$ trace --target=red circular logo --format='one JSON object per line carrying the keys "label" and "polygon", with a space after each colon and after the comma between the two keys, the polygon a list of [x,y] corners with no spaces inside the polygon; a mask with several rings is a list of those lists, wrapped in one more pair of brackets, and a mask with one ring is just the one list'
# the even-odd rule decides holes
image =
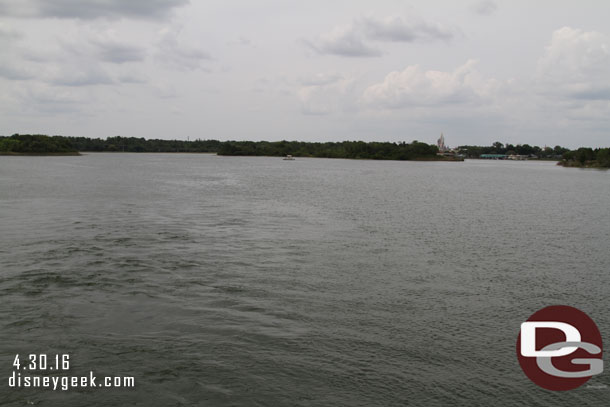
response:
{"label": "red circular logo", "polygon": [[516,347],[518,359],[522,369],[529,379],[539,386],[549,390],[561,391],[574,389],[584,384],[593,376],[603,371],[602,350],[602,340],[600,332],[593,320],[585,313],[573,307],[560,305],[545,307],[531,315],[527,321],[523,323],[518,337]]}

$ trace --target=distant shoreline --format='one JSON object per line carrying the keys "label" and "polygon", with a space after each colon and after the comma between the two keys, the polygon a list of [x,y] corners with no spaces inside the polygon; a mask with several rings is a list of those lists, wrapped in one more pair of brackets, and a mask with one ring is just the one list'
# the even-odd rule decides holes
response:
{"label": "distant shoreline", "polygon": [[[80,156],[92,154],[133,154],[137,155],[158,154],[180,154],[203,155],[212,155],[220,157],[233,157],[242,158],[246,157],[273,158],[283,158],[283,156],[259,155],[221,155],[215,152],[156,152],[148,151],[144,152],[114,151],[80,151],[75,153],[6,153],[0,152],[0,156],[37,156],[41,157],[48,156]],[[298,159],[306,158],[325,159],[358,160],[377,161],[406,161],[429,162],[461,162],[465,160],[463,158],[441,157],[425,157],[413,158],[408,160],[388,159],[361,158],[341,157],[322,157],[300,156],[294,159]]]}
{"label": "distant shoreline", "polygon": [[128,151],[97,151],[81,150],[78,152],[82,155],[91,154],[152,154],[186,154],[209,155],[217,155],[217,152],[209,152],[187,151],[144,151],[140,152]]}
{"label": "distant shoreline", "polygon": [[573,150],[559,146],[542,148],[525,144],[512,145],[496,142],[489,146],[471,146],[465,145],[450,149],[445,146],[442,138],[435,144],[429,144],[415,140],[411,142],[344,141],[332,142],[278,141],[224,141],[209,139],[181,140],[151,139],[115,136],[104,139],[80,137],[49,136],[37,134],[16,134],[6,137],[0,135],[0,155],[9,156],[77,156],[81,153],[112,152],[145,153],[179,153],[216,154],[220,156],[239,156],[296,157],[409,161],[437,161],[460,162],[467,159],[559,161],[559,165],[577,168],[610,168],[610,148],[591,148],[583,147]]}
{"label": "distant shoreline", "polygon": [[41,153],[27,152],[0,152],[0,156],[82,156],[81,152],[75,151],[77,152],[45,152]]}
{"label": "distant shoreline", "polygon": [[562,160],[557,163],[557,165],[567,168],[593,169],[602,170],[606,170],[610,169],[609,167],[601,165],[599,162],[595,161],[582,163],[578,161],[570,161]]}

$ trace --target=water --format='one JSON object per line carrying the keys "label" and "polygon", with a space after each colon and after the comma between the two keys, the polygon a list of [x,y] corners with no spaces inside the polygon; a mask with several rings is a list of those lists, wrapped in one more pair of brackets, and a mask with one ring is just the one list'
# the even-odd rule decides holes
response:
{"label": "water", "polygon": [[[514,353],[519,324],[540,307],[555,304],[575,305],[596,320],[604,338],[610,338],[609,288],[610,176],[608,172],[560,168],[549,162],[468,161],[461,163],[392,162],[318,159],[241,158],[180,154],[91,154],[78,157],[0,157],[0,406],[83,406],[397,406],[401,405],[540,406],[607,405],[610,395],[610,375],[595,376],[589,384],[568,393],[553,393],[538,388],[522,374]],[[8,388],[13,359],[16,353],[70,353],[71,374],[135,376],[136,389],[74,389],[66,392]]]}

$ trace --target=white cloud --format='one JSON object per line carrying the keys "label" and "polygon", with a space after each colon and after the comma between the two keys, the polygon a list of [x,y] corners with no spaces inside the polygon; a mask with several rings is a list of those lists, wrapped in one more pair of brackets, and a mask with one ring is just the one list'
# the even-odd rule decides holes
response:
{"label": "white cloud", "polygon": [[544,54],[538,61],[537,82],[539,91],[576,99],[595,100],[610,100],[610,38],[598,32],[587,32],[569,27],[564,27],[553,32],[550,44],[546,48]]}
{"label": "white cloud", "polygon": [[314,40],[305,42],[319,54],[336,55],[350,57],[379,57],[383,52],[377,47],[369,43],[373,41],[382,42],[404,42],[448,40],[454,37],[453,31],[439,23],[429,22],[413,17],[407,19],[397,16],[392,16],[381,19],[372,17],[362,17],[347,25],[335,27],[332,31],[319,36]]}
{"label": "white cloud", "polygon": [[500,83],[494,79],[485,79],[475,70],[476,60],[470,60],[452,72],[447,72],[430,70],[424,71],[418,65],[408,66],[404,71],[395,71],[388,74],[382,82],[372,85],[365,89],[362,100],[365,104],[372,107],[389,108],[397,109],[412,106],[431,106],[462,103],[481,103],[485,101],[489,101],[500,87]]}

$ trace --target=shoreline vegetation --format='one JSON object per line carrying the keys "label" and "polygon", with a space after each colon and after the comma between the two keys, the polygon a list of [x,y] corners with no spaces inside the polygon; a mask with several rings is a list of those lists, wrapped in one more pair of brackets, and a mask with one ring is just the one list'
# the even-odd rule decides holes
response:
{"label": "shoreline vegetation", "polygon": [[335,158],[358,159],[390,160],[463,161],[463,158],[439,156],[437,146],[415,141],[408,143],[373,142],[353,141],[316,143],[310,142],[286,141],[274,142],[229,141],[223,142],[217,154],[225,156],[275,156],[280,157],[289,155],[297,157]]}
{"label": "shoreline vegetation", "polygon": [[0,155],[78,155],[82,152],[146,152],[213,153],[224,156],[268,156],[283,157],[289,155],[296,157],[336,158],[386,160],[443,161],[461,161],[465,158],[553,160],[566,167],[593,168],[610,168],[610,148],[581,148],[572,150],[559,146],[542,148],[537,146],[504,144],[496,142],[489,146],[460,146],[449,152],[439,153],[438,146],[416,141],[409,143],[349,141],[336,142],[258,141],[180,140],[149,139],[117,136],[104,139],[95,138],[54,136],[23,134],[15,134],[8,137],[0,136]]}
{"label": "shoreline vegetation", "polygon": [[9,137],[0,137],[0,155],[25,155],[40,156],[63,155],[81,155],[78,151],[66,137],[51,137],[40,135],[16,135]]}
{"label": "shoreline vegetation", "polygon": [[558,164],[566,167],[587,168],[610,169],[610,148],[600,148],[596,149],[586,148],[579,148],[579,149],[567,152],[563,156],[562,160]]}

